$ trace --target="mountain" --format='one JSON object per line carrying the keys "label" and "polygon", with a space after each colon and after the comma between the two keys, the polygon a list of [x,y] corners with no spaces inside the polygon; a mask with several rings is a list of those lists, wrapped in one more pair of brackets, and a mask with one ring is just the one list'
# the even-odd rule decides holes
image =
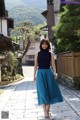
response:
{"label": "mountain", "polygon": [[34,7],[41,10],[45,10],[46,8],[46,0],[22,0],[25,4],[30,5],[31,7],[35,6]]}
{"label": "mountain", "polygon": [[9,11],[9,17],[14,18],[15,24],[22,21],[27,20],[33,21],[31,22],[35,25],[37,25],[44,22],[45,20],[43,16],[42,17],[41,12],[45,10],[46,8],[46,0],[10,0],[12,1],[8,0],[5,0],[6,9]]}
{"label": "mountain", "polygon": [[17,6],[21,6],[25,5],[24,1],[23,3],[22,0],[5,0],[5,5],[8,10],[10,10],[15,7]]}

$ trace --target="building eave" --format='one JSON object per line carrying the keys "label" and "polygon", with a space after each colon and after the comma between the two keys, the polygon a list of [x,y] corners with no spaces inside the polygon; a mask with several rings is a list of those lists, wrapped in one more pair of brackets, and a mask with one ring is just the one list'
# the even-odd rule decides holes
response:
{"label": "building eave", "polygon": [[41,26],[40,30],[47,31],[48,31],[48,26],[46,25],[42,27]]}
{"label": "building eave", "polygon": [[14,50],[14,46],[13,46],[11,38],[3,35],[3,34],[0,33],[0,51],[13,51]]}
{"label": "building eave", "polygon": [[47,20],[47,16],[48,10],[45,10],[45,11],[41,13]]}

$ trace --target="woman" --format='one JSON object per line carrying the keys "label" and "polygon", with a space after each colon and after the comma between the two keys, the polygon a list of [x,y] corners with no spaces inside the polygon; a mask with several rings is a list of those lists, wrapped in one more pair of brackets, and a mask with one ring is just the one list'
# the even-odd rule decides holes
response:
{"label": "woman", "polygon": [[34,81],[36,81],[37,92],[38,100],[38,105],[42,105],[43,107],[44,112],[44,116],[45,118],[49,118],[50,104],[55,104],[53,103],[61,102],[63,101],[63,97],[62,96],[59,88],[56,81],[58,74],[57,76],[56,70],[54,58],[54,56],[50,51],[49,53],[50,48],[50,44],[48,40],[42,40],[40,44],[40,50],[39,52],[35,54],[35,58],[34,73]]}

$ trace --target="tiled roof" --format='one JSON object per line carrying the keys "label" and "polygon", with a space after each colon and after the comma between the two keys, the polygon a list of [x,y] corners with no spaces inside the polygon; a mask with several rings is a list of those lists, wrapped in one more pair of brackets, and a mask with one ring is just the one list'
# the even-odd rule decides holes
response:
{"label": "tiled roof", "polygon": [[11,38],[3,35],[4,34],[0,34],[0,51],[13,50],[13,46]]}

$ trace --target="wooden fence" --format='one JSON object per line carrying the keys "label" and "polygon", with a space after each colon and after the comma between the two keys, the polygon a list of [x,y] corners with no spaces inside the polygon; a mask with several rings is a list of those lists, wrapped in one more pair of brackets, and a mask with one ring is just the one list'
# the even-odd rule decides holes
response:
{"label": "wooden fence", "polygon": [[73,78],[80,77],[80,52],[64,52],[66,53],[59,54],[57,60],[57,69],[58,73],[61,73],[65,75],[69,76]]}

